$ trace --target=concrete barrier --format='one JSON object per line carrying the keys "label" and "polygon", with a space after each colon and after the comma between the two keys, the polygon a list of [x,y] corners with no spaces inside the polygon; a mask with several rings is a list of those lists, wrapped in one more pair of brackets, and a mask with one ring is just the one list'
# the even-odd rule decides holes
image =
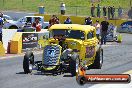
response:
{"label": "concrete barrier", "polygon": [[[65,23],[64,22],[67,17],[70,17],[73,23],[76,24],[84,24],[85,20],[86,17],[82,16],[73,16],[61,15],[57,15],[61,23]],[[115,20],[110,20],[107,22],[111,23],[115,24],[113,25],[119,26],[124,22],[128,21],[126,20],[121,19],[117,19]],[[33,14],[36,16],[44,16],[44,20],[46,21],[50,21],[48,20],[50,19],[52,15],[44,14]],[[96,21],[97,20],[101,21],[99,22],[103,21],[104,18],[92,18],[94,24]]]}
{"label": "concrete barrier", "polygon": [[0,56],[4,56],[5,54],[5,50],[1,41],[0,42]]}
{"label": "concrete barrier", "polygon": [[18,32],[17,31],[11,40],[10,45],[10,53],[13,54],[18,54],[22,52],[22,33]]}

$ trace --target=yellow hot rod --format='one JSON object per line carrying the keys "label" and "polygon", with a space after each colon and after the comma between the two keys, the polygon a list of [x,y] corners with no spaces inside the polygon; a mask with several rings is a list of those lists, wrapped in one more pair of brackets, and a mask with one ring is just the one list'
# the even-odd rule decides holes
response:
{"label": "yellow hot rod", "polygon": [[95,27],[87,25],[71,24],[55,24],[48,29],[49,33],[48,44],[44,46],[43,50],[43,54],[42,61],[34,61],[34,56],[33,52],[27,52],[24,57],[23,64],[23,68],[25,73],[31,73],[34,67],[38,70],[44,73],[48,73],[47,72],[55,74],[59,74],[67,72],[71,73],[72,77],[73,76],[81,74],[78,72],[80,68],[84,70],[91,69],[100,69],[103,63],[103,49],[102,49],[96,36],[96,31]]}

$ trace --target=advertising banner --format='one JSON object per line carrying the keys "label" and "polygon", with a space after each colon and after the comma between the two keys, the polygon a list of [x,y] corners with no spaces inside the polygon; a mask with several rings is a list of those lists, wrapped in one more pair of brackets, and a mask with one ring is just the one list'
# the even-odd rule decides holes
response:
{"label": "advertising banner", "polygon": [[22,38],[22,49],[28,49],[37,47],[38,43],[38,34],[36,33],[23,33]]}

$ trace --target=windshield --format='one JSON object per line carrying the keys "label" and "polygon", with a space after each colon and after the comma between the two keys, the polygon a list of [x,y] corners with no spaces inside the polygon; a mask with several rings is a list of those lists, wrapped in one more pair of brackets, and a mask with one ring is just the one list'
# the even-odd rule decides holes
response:
{"label": "windshield", "polygon": [[65,29],[67,30],[62,29],[64,30],[57,29],[53,29],[51,33],[50,34],[50,38],[51,38],[56,35],[63,35],[67,38],[71,38],[84,40],[85,38],[84,32],[79,30],[73,30]]}

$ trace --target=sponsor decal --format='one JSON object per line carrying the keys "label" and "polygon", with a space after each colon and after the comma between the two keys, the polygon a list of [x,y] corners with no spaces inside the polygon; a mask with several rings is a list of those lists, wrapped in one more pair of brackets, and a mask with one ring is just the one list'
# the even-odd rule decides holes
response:
{"label": "sponsor decal", "polygon": [[128,74],[88,74],[84,76],[78,76],[77,78],[77,82],[78,84],[83,85],[87,83],[122,83],[120,84],[125,83],[130,83],[131,81],[131,76]]}

